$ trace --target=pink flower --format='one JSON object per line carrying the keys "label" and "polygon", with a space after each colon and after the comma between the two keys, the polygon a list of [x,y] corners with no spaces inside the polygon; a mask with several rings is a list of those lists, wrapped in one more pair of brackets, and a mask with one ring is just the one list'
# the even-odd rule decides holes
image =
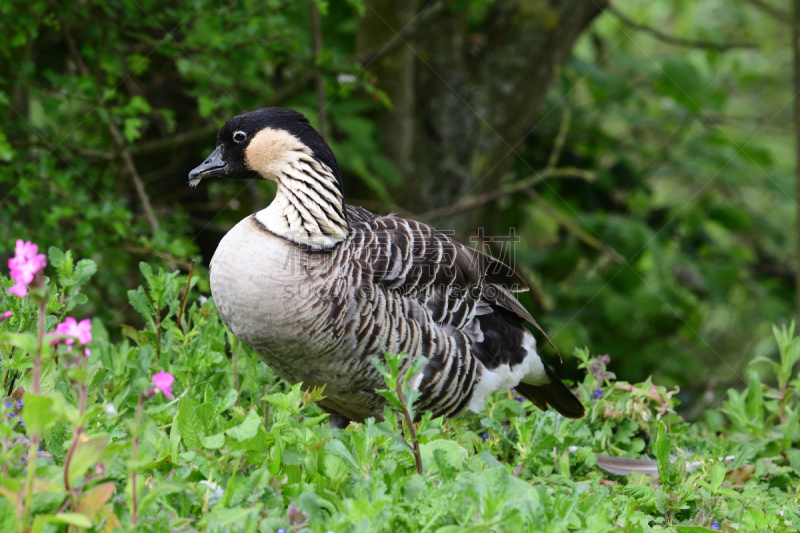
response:
{"label": "pink flower", "polygon": [[174,397],[172,393],[172,385],[174,381],[174,376],[167,372],[161,371],[161,372],[154,374],[152,379],[154,386],[166,396],[170,399],[173,399]]}
{"label": "pink flower", "polygon": [[17,283],[8,289],[8,293],[11,295],[17,296],[22,298],[26,296],[28,291],[26,285],[21,283]]}
{"label": "pink flower", "polygon": [[9,290],[9,294],[21,297],[27,296],[27,287],[33,280],[36,273],[45,267],[46,261],[44,254],[38,254],[38,246],[28,241],[22,241],[21,239],[16,241],[15,252],[15,256],[8,260],[8,264],[11,278],[16,282]]}
{"label": "pink flower", "polygon": [[1,323],[9,318],[13,315],[13,312],[9,310],[4,313],[0,314],[0,323]]}
{"label": "pink flower", "polygon": [[78,322],[73,317],[66,317],[64,322],[57,324],[55,331],[48,335],[63,335],[73,337],[65,339],[52,341],[51,344],[57,344],[63,342],[70,345],[74,344],[76,337],[80,344],[85,345],[92,341],[91,327],[91,323],[90,319],[85,319]]}

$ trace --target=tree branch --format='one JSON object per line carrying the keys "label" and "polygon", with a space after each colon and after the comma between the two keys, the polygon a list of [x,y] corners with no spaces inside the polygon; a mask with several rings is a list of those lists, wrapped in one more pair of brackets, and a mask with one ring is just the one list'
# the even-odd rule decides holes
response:
{"label": "tree branch", "polygon": [[531,190],[527,190],[526,193],[532,199],[544,210],[578,238],[586,244],[605,254],[619,264],[625,264],[626,258],[621,255],[612,248],[588,233],[577,223],[570,217],[563,214],[548,202],[540,195]]}
{"label": "tree branch", "polygon": [[[130,151],[126,145],[124,140],[118,130],[109,117],[107,124],[110,133],[118,148],[126,168],[131,176],[145,215],[154,231],[159,229],[159,224],[151,205],[142,180],[135,165]],[[59,18],[65,39],[78,69],[81,74],[85,76],[91,76],[91,75],[80,54],[67,24],[63,18]],[[98,107],[104,105],[104,101],[102,97],[98,103]]]}
{"label": "tree branch", "polygon": [[663,42],[680,46],[718,51],[721,52],[737,48],[750,48],[754,49],[759,47],[754,43],[741,42],[735,43],[715,43],[710,41],[678,38],[665,33],[655,28],[638,23],[617,9],[613,5],[609,5],[608,10],[616,16],[622,22],[636,30],[639,30],[650,34]]}
{"label": "tree branch", "polygon": [[454,205],[436,209],[415,217],[421,220],[429,220],[452,215],[486,205],[506,196],[532,187],[549,178],[562,178],[571,177],[580,178],[592,182],[596,177],[593,172],[575,167],[563,167],[561,168],[547,168],[532,176],[502,187],[497,190],[467,199]]}
{"label": "tree branch", "polygon": [[[131,147],[131,152],[135,154],[148,154],[169,151],[209,138],[218,132],[219,126],[215,124],[208,124],[168,137],[145,141]],[[264,103],[264,107],[270,107],[280,104],[304,90],[314,79],[314,72],[309,72],[289,83],[280,90],[270,99]]]}
{"label": "tree branch", "polygon": [[174,150],[183,146],[189,145],[209,137],[216,133],[220,128],[214,124],[208,124],[180,133],[167,137],[141,142],[131,148],[132,152],[138,155],[155,153]]}
{"label": "tree branch", "polygon": [[791,13],[789,12],[774,6],[768,3],[763,0],[746,0],[751,4],[757,8],[763,11],[782,22],[786,22],[790,19]]}
{"label": "tree branch", "polygon": [[562,120],[550,155],[548,161],[546,168],[548,169],[552,169],[556,167],[568,133],[572,116],[571,110],[564,104],[562,114]]}
{"label": "tree branch", "polygon": [[417,14],[408,25],[407,25],[388,41],[383,47],[378,50],[373,50],[359,55],[352,59],[357,62],[365,66],[391,53],[404,44],[423,24],[442,11],[453,1],[451,0],[440,0],[434,2]]}

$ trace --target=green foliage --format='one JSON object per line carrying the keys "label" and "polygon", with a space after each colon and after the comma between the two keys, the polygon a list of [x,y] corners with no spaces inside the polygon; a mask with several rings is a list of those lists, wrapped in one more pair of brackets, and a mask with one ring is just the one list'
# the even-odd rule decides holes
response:
{"label": "green foliage", "polygon": [[[669,44],[607,12],[577,42],[571,58],[552,87],[537,124],[518,151],[522,157],[509,181],[530,177],[547,165],[562,130],[566,140],[557,154],[558,166],[575,166],[593,172],[597,179],[553,179],[538,187],[536,204],[524,195],[506,200],[497,227],[522,226],[516,260],[538,287],[529,304],[548,312],[542,319],[558,348],[569,353],[573,347],[591,346],[594,352],[615,354],[614,369],[637,381],[654,374],[664,384],[681,386],[681,400],[693,404],[701,398],[712,375],[721,393],[738,383],[753,352],[774,358],[770,327],[794,315],[795,230],[794,133],[789,113],[792,103],[791,27],[758,8],[755,2],[706,1],[657,3],[633,0],[614,6],[635,23],[689,42],[705,41],[719,48]],[[731,43],[753,43],[754,47],[726,47]]]}
{"label": "green foliage", "polygon": [[[721,412],[710,410],[702,422],[687,425],[675,412],[674,392],[648,382],[634,384],[618,381],[607,369],[609,357],[592,358],[587,350],[576,351],[576,361],[587,372],[577,391],[589,408],[585,419],[571,420],[537,410],[510,391],[489,397],[485,411],[446,421],[425,416],[410,426],[416,392],[409,385],[420,364],[410,366],[406,357],[389,354],[376,364],[386,380],[387,411],[384,421],[369,420],[342,430],[329,428],[326,415],[316,405],[325,392],[281,383],[259,359],[231,336],[210,300],[201,303],[191,295],[180,326],[173,319],[180,302],[181,275],[142,265],[145,286],[130,294],[147,317],[145,330],[127,329],[125,339],[112,343],[96,331],[87,365],[74,365],[62,344],[45,362],[41,394],[16,389],[32,363],[25,351],[36,348],[35,321],[24,318],[29,299],[0,296],[0,308],[14,307],[19,313],[0,325],[0,352],[5,366],[4,399],[0,406],[3,474],[0,478],[0,524],[4,530],[66,531],[71,526],[97,531],[127,530],[172,531],[178,523],[191,530],[272,531],[554,531],[709,531],[715,524],[723,531],[797,531],[800,527],[796,487],[800,480],[800,446],[798,385],[793,327],[775,330],[787,378],[778,389],[766,385],[754,371],[746,391],[731,390]],[[633,458],[656,457],[659,477],[634,473],[628,477],[611,475],[598,468],[596,453]],[[149,383],[158,369],[174,374],[173,401],[156,392]],[[47,324],[51,324],[67,304],[55,293]],[[59,267],[58,286],[70,287],[71,270]],[[29,439],[37,438],[41,451],[28,463]],[[25,512],[28,486],[35,488],[29,520]],[[29,333],[33,344],[18,340]]]}
{"label": "green foliage", "polygon": [[[588,344],[597,353],[612,353],[628,379],[640,381],[653,374],[663,383],[682,386],[682,399],[694,404],[712,371],[722,391],[738,381],[748,361],[740,348],[748,342],[759,342],[760,354],[771,357],[770,326],[785,320],[793,310],[794,219],[791,109],[790,27],[747,1],[653,2],[637,0],[616,7],[634,21],[681,40],[708,42],[718,47],[672,46],[606,11],[583,34],[552,85],[539,115],[519,127],[529,135],[501,140],[518,152],[504,179],[512,183],[538,173],[550,163],[584,170],[596,179],[553,179],[501,199],[470,219],[468,232],[480,227],[504,236],[512,226],[523,240],[515,247],[515,266],[534,289],[523,301],[566,353]],[[314,79],[319,68],[327,98],[328,140],[343,170],[347,201],[380,212],[417,212],[418,205],[395,206],[392,196],[409,177],[429,170],[424,157],[408,163],[403,175],[389,157],[377,115],[395,104],[380,90],[382,69],[394,56],[368,60],[376,52],[357,49],[360,16],[375,14],[360,2],[316,2],[321,14],[323,46],[315,61],[308,2],[133,1],[55,3],[8,0],[0,8],[0,103],[6,111],[0,118],[0,256],[8,253],[16,237],[32,238],[44,248],[69,248],[98,265],[94,283],[81,295],[59,286],[69,303],[65,311],[97,316],[105,323],[141,325],[148,318],[142,296],[128,300],[141,260],[172,271],[196,261],[202,291],[209,292],[203,273],[219,239],[236,222],[267,204],[275,188],[220,181],[189,190],[185,174],[209,152],[219,125],[231,116],[270,104],[298,109],[319,125]],[[446,28],[469,46],[468,59],[499,43],[490,37],[513,8],[492,0],[444,1],[447,23],[420,13],[418,32]],[[412,130],[460,127],[458,113],[481,113],[483,128],[520,120],[511,107],[505,116],[487,116],[475,105],[452,111],[453,124],[430,124],[422,112],[407,118]],[[109,133],[110,125],[120,132],[152,203],[160,229],[150,227],[121,149]],[[484,87],[466,84],[443,70],[437,73],[466,106]],[[521,2],[520,13],[557,25],[545,4]],[[487,157],[492,149],[475,142],[474,161],[492,167],[503,163]],[[433,75],[423,50],[409,81]],[[456,187],[444,174],[425,177],[445,191]],[[443,142],[433,154],[447,161],[457,152]],[[431,220],[444,231],[458,227],[455,220]],[[725,48],[730,42],[753,42],[759,48]],[[69,259],[51,255],[51,261],[69,269]],[[413,32],[402,39],[415,48]]]}
{"label": "green foliage", "polygon": [[[355,185],[362,184],[388,202],[387,184],[398,184],[400,178],[392,163],[380,152],[377,125],[366,116],[389,102],[369,81],[369,73],[353,60],[356,18],[365,8],[358,2],[317,3],[325,21],[325,48],[314,63],[308,2],[198,2],[186,0],[171,3],[131,0],[66,4],[13,0],[3,3],[0,42],[0,160],[0,255],[9,252],[16,238],[33,239],[45,249],[51,246],[71,249],[98,264],[97,276],[88,296],[75,298],[81,312],[119,323],[139,322],[125,296],[140,259],[171,269],[188,266],[191,259],[210,258],[214,248],[204,240],[264,205],[262,199],[245,195],[229,205],[228,200],[241,196],[241,183],[216,183],[213,191],[188,189],[185,177],[193,161],[201,161],[213,144],[218,127],[228,118],[265,105],[280,105],[301,111],[318,124],[312,76],[319,67],[329,94],[329,127],[339,163]],[[150,226],[122,151],[129,150],[154,209],[158,230]],[[178,144],[160,146],[160,140],[176,136]],[[109,128],[118,130],[123,146],[115,141]]]}

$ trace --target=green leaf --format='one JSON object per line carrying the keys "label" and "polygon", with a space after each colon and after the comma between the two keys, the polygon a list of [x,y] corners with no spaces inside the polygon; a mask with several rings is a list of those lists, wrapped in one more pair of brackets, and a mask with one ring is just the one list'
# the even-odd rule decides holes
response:
{"label": "green leaf", "polygon": [[749,374],[749,381],[746,404],[749,420],[754,423],[756,427],[763,428],[764,419],[763,400],[762,385],[758,373],[752,370]]}
{"label": "green leaf", "polygon": [[669,455],[671,448],[671,443],[664,426],[663,422],[659,421],[657,439],[654,448],[656,456],[659,476],[665,487],[672,487],[675,481],[676,475],[675,466],[669,461]]}
{"label": "green leaf", "polygon": [[153,319],[151,307],[143,288],[141,286],[136,290],[128,290],[128,297],[132,307],[143,316],[151,330],[155,331],[155,323]]}
{"label": "green leaf", "polygon": [[55,524],[70,525],[86,529],[92,527],[92,522],[86,515],[77,513],[60,513],[53,515],[38,516],[35,518],[32,531],[35,533],[39,533],[43,531],[47,524]]}
{"label": "green leaf", "polygon": [[710,470],[709,475],[711,482],[712,487],[715,491],[719,489],[721,485],[724,480],[726,471],[721,465],[715,464]]}
{"label": "green leaf", "polygon": [[570,459],[568,450],[564,450],[560,458],[559,471],[560,474],[568,478],[570,477]]}
{"label": "green leaf", "polygon": [[219,407],[219,411],[222,412],[234,406],[238,397],[238,392],[234,389],[228,389],[222,398],[221,403]]}
{"label": "green leaf", "polygon": [[140,118],[136,117],[132,117],[124,119],[124,135],[126,140],[131,143],[138,139],[141,135],[140,128],[144,125],[144,121]]}
{"label": "green leaf", "polygon": [[243,422],[236,426],[228,429],[223,432],[238,441],[243,441],[252,438],[257,434],[259,426],[261,425],[261,417],[257,414],[255,410],[251,410]]}
{"label": "green leaf", "polygon": [[267,445],[274,440],[274,435],[267,433],[267,432],[263,425],[259,425],[257,429],[256,435],[250,438],[239,441],[235,440],[228,440],[228,444],[232,450],[247,450],[262,453],[267,450]]}
{"label": "green leaf", "polygon": [[95,517],[102,507],[108,502],[115,492],[115,484],[112,482],[107,482],[95,486],[91,489],[83,492],[80,499],[79,510],[94,520]]}
{"label": "green leaf", "polygon": [[224,433],[220,433],[206,437],[201,435],[200,440],[204,448],[209,449],[219,449],[223,447],[225,443],[225,437]]}
{"label": "green leaf", "polygon": [[80,440],[88,437],[84,434],[80,434],[71,459],[69,463],[68,477],[70,484],[74,486],[75,481],[86,473],[89,468],[100,462],[104,451],[109,441],[109,437],[97,437],[86,440]]}
{"label": "green leaf", "polygon": [[286,394],[282,393],[273,393],[263,397],[262,400],[274,405],[284,410],[288,410],[291,402],[289,398]]}
{"label": "green leaf", "polygon": [[332,439],[325,444],[325,450],[329,453],[345,461],[346,464],[350,467],[353,472],[361,472],[360,467],[351,453],[341,441],[337,439]]}
{"label": "green leaf", "polygon": [[270,456],[268,468],[271,475],[275,476],[279,473],[281,469],[282,459],[282,444],[280,438],[275,438],[275,444],[272,449]]}
{"label": "green leaf", "polygon": [[36,353],[38,349],[38,341],[37,336],[31,333],[5,333],[1,336],[2,339],[7,341],[13,346],[27,353],[32,354]]}
{"label": "green leaf", "polygon": [[74,279],[76,284],[79,285],[85,284],[97,271],[97,266],[95,262],[89,259],[82,259],[77,264],[75,270]]}
{"label": "green leaf", "polygon": [[462,470],[469,454],[464,448],[454,441],[443,439],[420,445],[420,450],[423,463],[424,466],[433,464],[433,460],[434,452],[438,450],[443,452],[443,458],[447,465],[452,468],[458,470]]}
{"label": "green leaf", "polygon": [[171,456],[173,463],[178,463],[178,459],[180,451],[180,446],[181,436],[179,427],[178,418],[179,413],[175,413],[173,417],[173,421],[170,430],[170,440]]}
{"label": "green leaf", "polygon": [[30,393],[25,395],[25,401],[22,416],[29,431],[40,436],[44,435],[46,430],[56,422],[58,418],[58,412],[53,410],[54,402],[51,397],[38,395]]}
{"label": "green leaf", "polygon": [[197,100],[198,105],[198,109],[200,116],[204,118],[210,115],[214,110],[217,106],[216,101],[212,99],[205,95],[200,95]]}
{"label": "green leaf", "polygon": [[53,246],[48,249],[48,258],[49,264],[55,268],[59,277],[59,281],[63,284],[72,278],[73,270],[73,264],[70,250],[65,253],[56,247]]}
{"label": "green leaf", "polygon": [[300,465],[304,463],[305,458],[305,454],[300,451],[291,449],[287,449],[283,454],[283,465]]}
{"label": "green leaf", "polygon": [[465,529],[461,526],[447,525],[436,529],[436,533],[463,533]]}
{"label": "green leaf", "polygon": [[705,99],[703,91],[704,85],[696,68],[683,58],[669,57],[661,66],[661,76],[654,85],[657,91],[682,105],[691,112],[698,112],[701,108],[701,101]]}
{"label": "green leaf", "polygon": [[201,426],[194,406],[188,398],[184,397],[180,402],[177,417],[178,428],[182,439],[187,448],[201,448],[201,443],[200,437],[201,435]]}

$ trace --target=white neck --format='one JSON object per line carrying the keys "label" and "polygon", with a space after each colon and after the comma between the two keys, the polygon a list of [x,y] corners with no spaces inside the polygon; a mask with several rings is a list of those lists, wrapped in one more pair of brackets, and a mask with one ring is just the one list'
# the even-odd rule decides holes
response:
{"label": "white neck", "polygon": [[329,248],[344,240],[348,234],[348,226],[345,218],[343,199],[335,178],[327,167],[310,158],[302,157],[283,168],[276,180],[278,184],[277,194],[269,206],[255,214],[256,219],[272,233],[315,250]]}

